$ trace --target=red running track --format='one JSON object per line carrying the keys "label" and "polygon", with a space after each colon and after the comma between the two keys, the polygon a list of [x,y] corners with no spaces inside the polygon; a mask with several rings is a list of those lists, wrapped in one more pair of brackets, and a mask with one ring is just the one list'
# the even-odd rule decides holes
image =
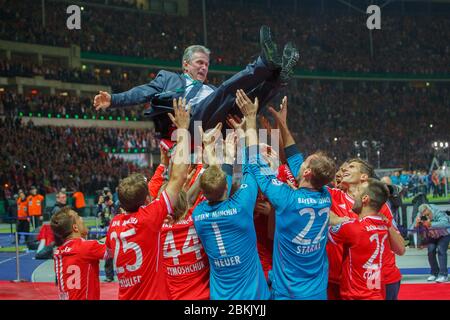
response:
{"label": "red running track", "polygon": [[[16,283],[5,281],[0,281],[0,300],[58,300],[56,285],[52,283],[32,283],[30,282]],[[404,284],[401,286],[399,300],[450,300],[450,283],[444,284]],[[101,300],[117,300],[118,283],[101,283]]]}

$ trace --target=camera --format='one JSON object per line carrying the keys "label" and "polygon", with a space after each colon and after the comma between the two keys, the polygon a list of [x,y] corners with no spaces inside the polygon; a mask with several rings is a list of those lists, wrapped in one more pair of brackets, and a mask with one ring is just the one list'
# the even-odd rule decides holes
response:
{"label": "camera", "polygon": [[110,197],[109,196],[105,196],[104,199],[105,204],[106,202],[110,201]]}
{"label": "camera", "polygon": [[428,219],[429,218],[425,215],[424,215],[420,217],[421,221],[427,221]]}

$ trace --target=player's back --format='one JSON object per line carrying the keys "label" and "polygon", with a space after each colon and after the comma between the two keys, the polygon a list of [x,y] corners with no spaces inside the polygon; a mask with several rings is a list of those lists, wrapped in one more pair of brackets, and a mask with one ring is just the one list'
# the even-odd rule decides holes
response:
{"label": "player's back", "polygon": [[148,205],[140,207],[138,212],[130,214],[124,213],[115,216],[110,224],[107,237],[107,246],[111,249],[114,256],[114,262],[115,268],[119,281],[119,300],[162,300],[169,299],[166,281],[166,276],[163,261],[162,247],[160,241],[160,233],[161,227],[166,216],[172,209],[166,193],[162,192],[160,199],[155,200]]}
{"label": "player's back", "polygon": [[380,216],[367,216],[361,219],[353,221],[343,227],[347,228],[351,231],[346,234],[347,240],[344,249],[341,285],[341,295],[342,299],[375,300],[383,300],[381,289],[381,273],[383,266],[383,252],[390,249],[388,237],[388,229],[386,224]]}
{"label": "player's back", "polygon": [[104,244],[100,244],[95,240],[85,240],[81,238],[75,238],[67,241],[55,250],[54,257],[54,264],[59,294],[61,300],[100,300],[99,270],[99,260],[105,258],[106,254],[106,248]]}
{"label": "player's back", "polygon": [[272,296],[276,299],[326,299],[326,292],[328,273],[328,264],[325,249],[327,238],[327,227],[331,202],[330,196],[327,190],[323,187],[320,192],[305,188],[294,190],[284,186],[279,186],[283,188],[286,203],[282,209],[276,207],[276,219],[273,254],[273,269],[270,275],[274,292]]}
{"label": "player's back", "polygon": [[257,251],[256,234],[253,222],[253,210],[256,202],[257,190],[256,180],[249,174],[245,174],[240,188],[230,199],[214,204],[210,204],[205,201],[199,204],[194,211],[193,216],[195,227],[208,256],[210,265],[210,299],[268,299],[270,294],[259,257]]}
{"label": "player's back", "polygon": [[173,225],[164,224],[161,230],[161,242],[163,246],[164,263],[167,273],[167,283],[171,298],[175,300],[204,300],[209,299],[210,294],[209,285],[209,265],[208,258],[196,232],[192,217],[192,210],[190,210],[186,217]]}

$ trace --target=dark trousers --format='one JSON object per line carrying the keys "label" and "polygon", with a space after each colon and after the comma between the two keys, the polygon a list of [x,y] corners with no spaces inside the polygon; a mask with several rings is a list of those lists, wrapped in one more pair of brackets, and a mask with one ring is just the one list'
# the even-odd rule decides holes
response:
{"label": "dark trousers", "polygon": [[[30,231],[30,224],[28,220],[18,220],[17,223],[17,232],[22,232],[29,233]],[[27,242],[29,237],[28,235],[24,235],[26,243]],[[18,237],[18,241],[20,242],[21,236],[19,233]]]}
{"label": "dark trousers", "polygon": [[105,274],[107,279],[109,279],[113,280],[114,278],[113,257],[109,259],[105,260]]}
{"label": "dark trousers", "polygon": [[400,288],[401,281],[399,281],[394,283],[388,284],[386,284],[385,289],[386,293],[385,300],[398,300],[398,296]]}
{"label": "dark trousers", "polygon": [[[431,274],[436,276],[441,275],[446,276],[448,275],[447,262],[447,251],[450,240],[450,235],[446,235],[437,239],[429,239],[428,250],[428,259],[431,269]],[[436,259],[436,250],[437,252],[438,259]]]}
{"label": "dark trousers", "polygon": [[239,72],[221,84],[216,90],[203,100],[196,105],[192,111],[192,116],[190,130],[193,133],[194,125],[194,121],[202,121],[203,128],[208,129],[213,128],[217,123],[222,122],[225,124],[226,117],[230,114],[235,114],[239,115],[240,113],[235,102],[237,89],[243,89],[252,100],[256,97],[258,97],[260,108],[277,94],[281,85],[278,77],[279,71],[275,71],[267,67],[260,56],[256,61],[250,64],[243,70]]}
{"label": "dark trousers", "polygon": [[32,216],[31,219],[34,223],[34,228],[36,229],[42,225],[41,217],[43,216]]}

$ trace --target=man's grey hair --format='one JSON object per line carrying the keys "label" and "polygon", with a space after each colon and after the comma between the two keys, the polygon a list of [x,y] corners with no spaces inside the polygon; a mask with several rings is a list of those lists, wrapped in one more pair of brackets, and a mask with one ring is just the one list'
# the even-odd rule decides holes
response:
{"label": "man's grey hair", "polygon": [[421,204],[418,208],[418,212],[420,213],[424,213],[422,212],[427,209],[431,211],[432,211],[430,206],[427,204]]}
{"label": "man's grey hair", "polygon": [[201,52],[209,56],[210,54],[210,50],[207,48],[201,45],[191,45],[185,49],[182,60],[182,66],[184,62],[185,61],[189,62],[191,61],[194,54],[194,53],[199,52]]}

